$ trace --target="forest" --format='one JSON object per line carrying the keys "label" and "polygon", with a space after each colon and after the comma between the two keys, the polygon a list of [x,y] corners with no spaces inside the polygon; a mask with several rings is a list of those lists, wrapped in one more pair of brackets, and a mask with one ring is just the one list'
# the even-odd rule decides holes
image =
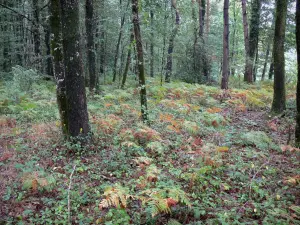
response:
{"label": "forest", "polygon": [[286,225],[300,225],[300,0],[54,0],[0,0],[0,224],[47,224],[162,225],[261,225],[275,224]]}

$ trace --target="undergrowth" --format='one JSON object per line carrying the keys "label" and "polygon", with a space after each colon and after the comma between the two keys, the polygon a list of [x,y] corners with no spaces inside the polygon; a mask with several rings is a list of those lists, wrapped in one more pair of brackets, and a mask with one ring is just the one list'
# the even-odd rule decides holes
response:
{"label": "undergrowth", "polygon": [[[237,88],[222,92],[216,87],[175,82],[161,86],[158,80],[150,80],[148,84],[148,104],[151,127],[142,124],[140,118],[138,90],[134,88],[119,91],[112,85],[103,86],[101,95],[88,95],[88,107],[94,142],[82,149],[80,145],[65,142],[62,138],[53,83],[36,79],[30,85],[29,90],[17,88],[13,94],[5,82],[0,85],[0,178],[1,182],[0,187],[0,224],[92,224],[298,224],[300,219],[299,194],[300,171],[299,162],[299,149],[292,148],[293,137],[288,134],[293,132],[294,99],[293,90],[289,90],[288,96],[291,106],[286,114],[286,118],[271,117],[268,113],[272,99],[272,87],[270,81],[254,86],[242,84],[235,80],[230,83]],[[130,80],[127,86],[134,87],[134,81]],[[7,82],[14,82],[17,86],[19,81],[15,79]]]}

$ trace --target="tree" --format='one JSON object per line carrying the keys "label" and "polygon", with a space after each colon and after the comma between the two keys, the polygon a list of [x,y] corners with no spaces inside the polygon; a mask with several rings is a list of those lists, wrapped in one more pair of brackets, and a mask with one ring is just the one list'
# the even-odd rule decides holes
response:
{"label": "tree", "polygon": [[169,83],[171,78],[172,71],[173,59],[172,54],[173,56],[174,40],[175,38],[179,29],[180,21],[180,15],[176,5],[176,0],[172,0],[172,7],[174,8],[175,12],[175,26],[173,30],[172,31],[169,41],[168,53],[167,58],[166,73],[165,78],[165,82]]}
{"label": "tree", "polygon": [[34,46],[34,50],[37,63],[37,67],[40,71],[41,67],[41,51],[40,47],[41,43],[40,36],[40,28],[39,30],[40,22],[40,10],[39,1],[37,0],[33,0],[33,11],[34,9],[33,15],[34,19],[33,28]]}
{"label": "tree", "polygon": [[140,92],[141,112],[143,122],[149,124],[148,116],[147,103],[146,87],[145,76],[144,62],[142,41],[140,31],[139,17],[138,8],[138,0],[132,0],[132,12],[133,20],[132,18],[133,23],[134,33],[137,52],[137,56],[138,74]]}
{"label": "tree", "polygon": [[128,72],[131,59],[131,54],[132,46],[134,39],[134,31],[132,31],[130,35],[130,42],[128,47],[128,51],[126,63],[124,72],[123,74],[121,87],[122,89],[124,88],[127,77]]}
{"label": "tree", "polygon": [[60,0],[52,0],[50,6],[51,17],[50,18],[50,25],[52,34],[51,45],[51,54],[53,58],[53,67],[54,77],[56,81],[56,86],[57,102],[60,115],[62,131],[64,135],[67,135],[68,131],[67,129],[68,127],[67,106],[66,97],[66,86],[65,88],[66,83],[64,71],[63,53],[62,38],[61,12],[60,4]]}
{"label": "tree", "polygon": [[228,15],[229,7],[229,0],[224,0],[224,13],[223,17],[224,21],[223,43],[223,64],[222,62],[223,67],[222,72],[222,76],[221,89],[228,89],[228,85],[229,67],[229,13]]}
{"label": "tree", "polygon": [[249,35],[248,28],[248,22],[246,4],[246,0],[242,0],[242,8],[244,33],[245,51],[245,64],[244,81],[251,83],[253,82],[252,67],[250,55]]}
{"label": "tree", "polygon": [[296,146],[299,147],[300,147],[300,0],[297,0],[296,5],[296,44],[297,52],[298,74],[297,93],[296,101],[297,103],[297,108],[296,127],[295,135],[296,139]]}
{"label": "tree", "polygon": [[151,34],[150,52],[150,76],[153,77],[154,77],[154,11],[152,7],[154,6],[151,6],[150,15]]}
{"label": "tree", "polygon": [[286,26],[287,6],[287,0],[276,0],[276,8],[275,29],[274,42],[273,46],[274,68],[274,94],[272,106],[272,112],[278,113],[282,113],[286,108],[285,83],[285,57],[284,52],[285,30]]}
{"label": "tree", "polygon": [[63,45],[65,76],[66,95],[67,109],[67,122],[68,120],[67,135],[69,137],[86,137],[90,131],[87,108],[84,80],[83,68],[81,56],[80,43],[79,18],[79,0],[61,0],[61,10]]}
{"label": "tree", "polygon": [[252,67],[250,69],[249,67],[249,72],[252,71],[252,75],[251,75],[254,82],[256,79],[256,75],[254,67],[256,59],[258,59],[259,58],[255,57],[258,49],[259,31],[260,18],[261,0],[253,0],[252,3],[251,18],[250,23],[249,42],[249,57],[250,63],[248,66]]}
{"label": "tree", "polygon": [[[121,21],[119,33],[118,39],[116,47],[114,60],[113,73],[113,82],[117,81],[116,80],[117,71],[117,67],[119,52],[121,41],[123,33],[123,27],[125,23],[125,18],[127,9],[129,5],[129,1],[131,0],[128,0],[128,3],[125,10],[123,15],[121,19]],[[122,4],[122,1],[120,1],[120,8]]]}
{"label": "tree", "polygon": [[96,61],[94,43],[94,33],[93,35],[94,27],[94,15],[93,10],[94,12],[93,5],[93,0],[86,0],[86,25],[87,45],[87,54],[88,60],[89,78],[89,83],[90,91],[94,91],[96,84]]}

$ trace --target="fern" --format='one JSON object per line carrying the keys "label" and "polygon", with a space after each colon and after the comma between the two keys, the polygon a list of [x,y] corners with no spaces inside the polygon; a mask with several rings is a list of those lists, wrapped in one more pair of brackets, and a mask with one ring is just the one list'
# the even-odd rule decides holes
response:
{"label": "fern", "polygon": [[103,195],[104,195],[105,199],[104,199],[100,202],[99,207],[100,209],[105,208],[109,208],[107,207],[113,206],[117,208],[126,208],[127,206],[127,200],[131,198],[133,198],[133,196],[129,194],[129,190],[127,188],[123,187],[119,184],[117,184],[113,187],[108,187],[105,191]]}

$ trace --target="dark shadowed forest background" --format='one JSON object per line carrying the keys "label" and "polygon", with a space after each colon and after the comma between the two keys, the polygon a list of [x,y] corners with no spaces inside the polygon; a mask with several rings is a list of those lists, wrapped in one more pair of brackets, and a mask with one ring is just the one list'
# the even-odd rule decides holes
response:
{"label": "dark shadowed forest background", "polygon": [[300,13],[300,0],[69,0],[0,0],[0,224],[104,224],[108,225],[145,224],[191,225],[210,224],[300,224]]}

